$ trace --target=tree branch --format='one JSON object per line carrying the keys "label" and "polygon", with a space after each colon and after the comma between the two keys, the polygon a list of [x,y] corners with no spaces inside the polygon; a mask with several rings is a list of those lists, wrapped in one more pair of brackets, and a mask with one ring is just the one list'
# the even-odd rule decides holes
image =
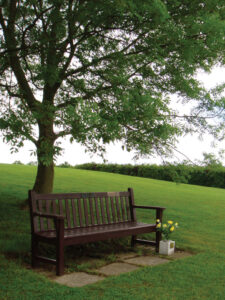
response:
{"label": "tree branch", "polygon": [[[38,15],[36,11],[36,17],[30,25],[29,23],[29,27],[28,25],[23,32],[22,39],[22,43],[20,44],[25,45],[25,36],[27,32],[28,31],[32,29],[35,25],[38,20],[47,12],[55,6],[53,5],[49,7],[42,11],[41,11]],[[23,47],[22,45],[21,49]]]}
{"label": "tree branch", "polygon": [[11,88],[13,87],[8,85],[2,84],[0,82],[0,86],[6,89],[9,95],[9,96],[14,97],[20,98],[21,100],[22,96],[23,95],[15,93],[10,90],[10,88]]}
{"label": "tree branch", "polygon": [[24,47],[20,46],[22,47],[17,47],[13,49],[7,49],[1,52],[0,51],[0,56],[1,56],[7,53],[12,52],[17,52],[21,50],[25,50],[31,47],[29,46],[22,46]]}
{"label": "tree branch", "polygon": [[90,66],[96,65],[101,62],[110,60],[117,55],[121,54],[122,53],[125,55],[123,56],[128,56],[136,54],[139,54],[143,52],[143,49],[141,50],[132,51],[127,53],[125,53],[128,49],[135,45],[139,38],[145,36],[146,34],[145,32],[141,34],[124,48],[116,52],[113,52],[104,56],[94,59],[89,63],[78,68],[74,70],[71,70],[66,74],[65,75],[66,78],[73,75],[77,74],[77,73],[86,71]]}
{"label": "tree branch", "polygon": [[20,87],[24,97],[31,111],[35,110],[38,104],[38,102],[35,98],[31,89],[28,83],[16,52],[11,50],[13,50],[17,48],[16,44],[15,35],[15,23],[16,9],[16,5],[17,1],[16,0],[12,0],[10,3],[10,8],[8,26],[5,25],[5,22],[2,15],[2,13],[0,10],[0,23],[2,26],[4,33],[5,36],[7,49],[10,50],[9,53],[9,57],[12,68]]}

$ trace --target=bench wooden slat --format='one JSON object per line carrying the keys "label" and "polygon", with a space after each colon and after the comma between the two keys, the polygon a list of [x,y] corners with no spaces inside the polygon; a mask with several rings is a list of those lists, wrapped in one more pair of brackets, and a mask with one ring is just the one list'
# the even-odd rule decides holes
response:
{"label": "bench wooden slat", "polygon": [[125,197],[126,210],[127,216],[128,221],[131,221],[131,216],[130,212],[129,201],[128,197]]}
{"label": "bench wooden slat", "polygon": [[112,197],[110,197],[111,206],[112,218],[114,223],[116,223],[116,217],[114,203],[114,198]]}
{"label": "bench wooden slat", "polygon": [[122,197],[120,197],[121,206],[122,216],[122,220],[125,221],[126,221],[125,211],[124,204],[124,198]]}
{"label": "bench wooden slat", "polygon": [[94,199],[90,198],[89,199],[89,206],[90,210],[91,222],[92,225],[95,225],[94,213],[93,208],[93,201],[92,200]]}
{"label": "bench wooden slat", "polygon": [[[76,237],[87,236],[87,240],[91,235],[98,235],[98,233],[101,233],[106,235],[112,233],[116,231],[126,231],[140,229],[148,229],[152,230],[155,228],[155,224],[148,224],[136,222],[119,222],[112,224],[108,225],[104,224],[87,227],[81,227],[73,229],[65,229],[64,234],[65,239]],[[56,233],[53,231],[46,231],[42,233],[39,233],[40,236],[52,238],[52,239],[56,238]]]}
{"label": "bench wooden slat", "polygon": [[57,209],[56,200],[53,200],[52,203],[52,208],[53,214],[57,214]]}
{"label": "bench wooden slat", "polygon": [[88,216],[88,212],[87,199],[83,199],[84,209],[85,221],[87,227],[89,224]]}
{"label": "bench wooden slat", "polygon": [[[45,201],[46,203],[45,204],[46,208],[46,212],[49,213],[51,213],[50,207],[51,209],[51,204],[52,200],[47,200]],[[49,219],[47,219],[47,229],[50,230],[52,229],[51,222],[51,220]]]}
{"label": "bench wooden slat", "polygon": [[63,205],[62,200],[62,199],[57,200],[59,201],[59,209],[60,215],[64,215]]}
{"label": "bench wooden slat", "polygon": [[77,227],[77,213],[74,201],[74,199],[71,200],[72,207],[73,217],[73,221],[74,227]]}
{"label": "bench wooden slat", "polygon": [[[44,201],[40,200],[38,202],[38,208],[40,212],[43,212],[42,203]],[[43,231],[44,229],[44,222],[43,218],[40,218],[40,230]]]}
{"label": "bench wooden slat", "polygon": [[69,201],[68,199],[65,199],[65,206],[66,212],[67,226],[69,228],[71,228],[70,211],[69,204],[68,200]]}
{"label": "bench wooden slat", "polygon": [[111,222],[110,214],[109,203],[109,199],[107,196],[105,199],[106,206],[106,210],[108,223],[109,225]]}
{"label": "bench wooden slat", "polygon": [[79,224],[81,228],[83,225],[83,221],[82,210],[81,201],[80,197],[77,201],[78,205],[78,210],[79,220]]}
{"label": "bench wooden slat", "polygon": [[[33,229],[34,231],[38,231],[38,226],[39,228],[38,223],[38,219],[39,218],[35,217],[33,219],[33,227],[34,225]],[[34,211],[38,211],[37,210],[36,200],[34,200],[36,199],[32,200],[32,203]]]}
{"label": "bench wooden slat", "polygon": [[105,212],[104,207],[103,199],[101,196],[100,201],[101,212],[102,220],[102,224],[106,224],[105,216]]}
{"label": "bench wooden slat", "polygon": [[97,220],[97,224],[101,225],[99,224],[101,224],[99,210],[98,204],[98,200],[95,196],[94,201],[95,199],[95,209]]}
{"label": "bench wooden slat", "polygon": [[57,200],[63,199],[61,200],[70,199],[75,199],[90,198],[111,197],[120,196],[124,196],[129,197],[129,192],[125,192],[105,192],[87,193],[64,193],[60,194],[56,193],[48,194],[35,194],[36,201],[37,200],[41,199],[42,200],[52,200],[59,199]]}
{"label": "bench wooden slat", "polygon": [[120,223],[121,219],[120,209],[118,196],[115,197],[116,201],[116,206],[117,214],[117,218]]}
{"label": "bench wooden slat", "polygon": [[45,263],[49,263],[55,265],[56,265],[56,260],[55,259],[51,259],[46,257],[40,256],[35,257],[40,261]]}

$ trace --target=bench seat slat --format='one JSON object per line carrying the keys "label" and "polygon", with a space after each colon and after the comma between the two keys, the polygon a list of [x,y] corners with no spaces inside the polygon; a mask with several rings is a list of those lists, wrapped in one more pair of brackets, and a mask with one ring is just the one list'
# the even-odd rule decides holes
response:
{"label": "bench seat slat", "polygon": [[[73,238],[75,237],[79,239],[79,237],[84,236],[92,235],[96,235],[99,233],[109,234],[115,232],[122,232],[126,231],[127,233],[134,234],[139,230],[146,230],[146,232],[148,232],[155,231],[156,225],[154,224],[149,224],[137,222],[120,222],[120,223],[101,225],[86,227],[81,227],[73,229],[65,229],[64,234],[64,238],[67,239]],[[39,232],[35,234],[45,237],[53,239],[57,238],[56,237],[56,231],[52,230],[49,231]]]}

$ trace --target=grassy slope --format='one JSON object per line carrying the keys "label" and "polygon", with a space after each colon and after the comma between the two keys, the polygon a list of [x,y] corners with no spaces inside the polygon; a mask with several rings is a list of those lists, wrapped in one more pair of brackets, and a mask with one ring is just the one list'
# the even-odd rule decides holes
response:
{"label": "grassy slope", "polygon": [[[224,225],[225,191],[220,189],[186,185],[128,176],[81,170],[56,168],[55,192],[88,192],[125,190],[129,187],[134,187],[136,202],[140,204],[158,205],[166,207],[164,220],[171,219],[178,222],[180,226],[179,230],[173,234],[178,247],[195,251],[197,255],[164,265],[153,267],[147,267],[131,273],[109,278],[100,283],[81,288],[70,289],[50,282],[41,276],[29,270],[24,269],[20,264],[19,257],[28,256],[30,239],[29,234],[29,216],[27,211],[18,209],[27,195],[27,191],[32,185],[35,175],[35,167],[15,165],[0,165],[0,299],[45,299],[157,299],[222,299],[225,293],[223,281],[225,265]],[[14,262],[5,259],[4,254],[16,254],[17,258]],[[147,221],[149,216],[147,212],[139,212],[139,219]]]}

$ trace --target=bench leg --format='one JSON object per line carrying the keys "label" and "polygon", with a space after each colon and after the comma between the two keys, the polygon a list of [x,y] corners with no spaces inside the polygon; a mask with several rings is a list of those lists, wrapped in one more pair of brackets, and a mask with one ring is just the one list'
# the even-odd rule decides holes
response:
{"label": "bench leg", "polygon": [[[159,244],[162,238],[162,236],[161,232],[156,231],[156,251],[158,254],[159,250]],[[156,219],[159,219],[162,224],[163,210],[159,209],[158,209],[157,208],[156,215]]]}
{"label": "bench leg", "polygon": [[56,259],[56,275],[59,276],[63,275],[64,273],[64,248],[63,241],[59,241],[57,244]]}
{"label": "bench leg", "polygon": [[157,254],[159,251],[159,244],[161,240],[162,236],[161,232],[156,232],[156,250]]}
{"label": "bench leg", "polygon": [[135,242],[137,238],[136,234],[135,236],[134,234],[131,239],[131,247],[134,247],[135,246]]}
{"label": "bench leg", "polygon": [[32,268],[38,267],[37,266],[38,263],[36,258],[38,254],[38,240],[33,236],[32,235],[31,242],[31,262]]}

